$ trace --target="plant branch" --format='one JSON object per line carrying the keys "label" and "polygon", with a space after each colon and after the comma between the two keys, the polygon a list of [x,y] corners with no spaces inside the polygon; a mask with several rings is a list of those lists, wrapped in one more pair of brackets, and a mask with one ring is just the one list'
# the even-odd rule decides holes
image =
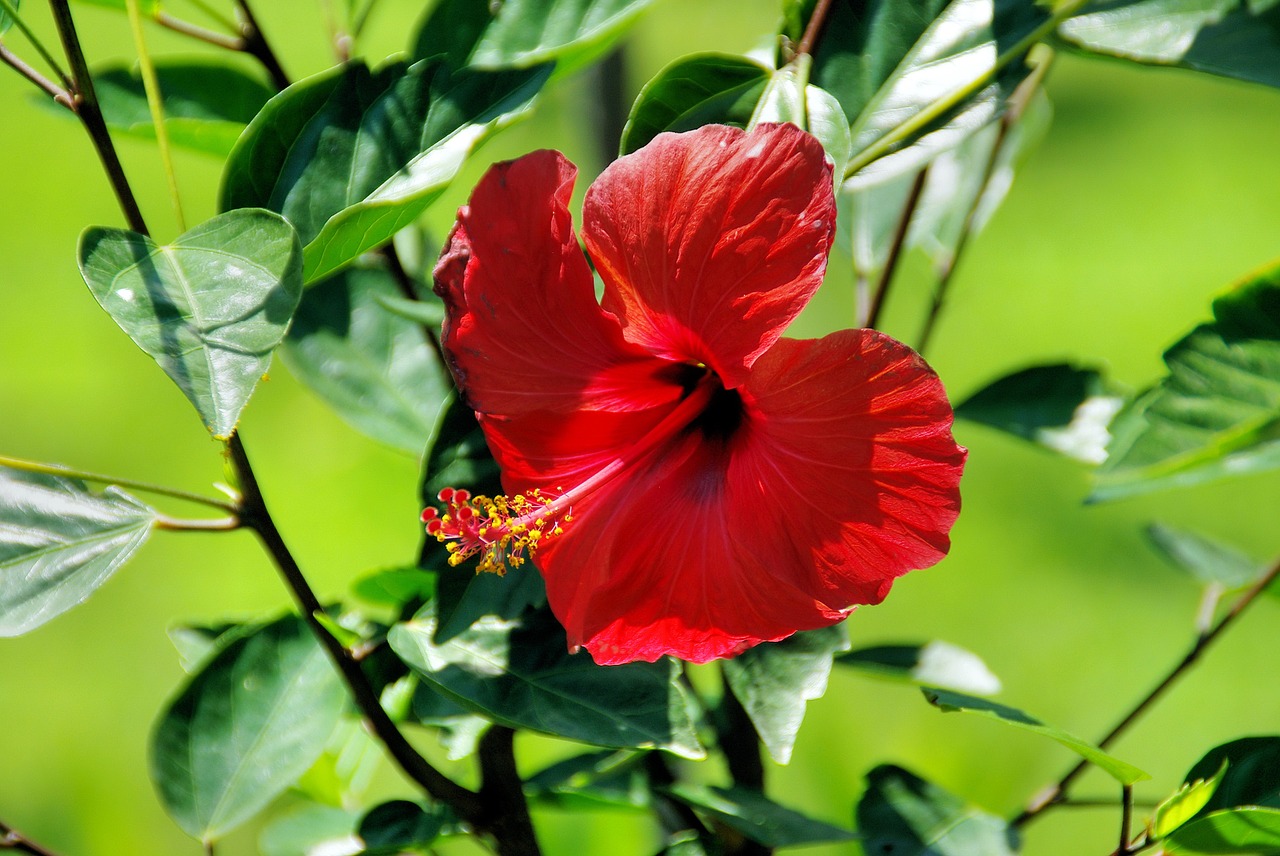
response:
{"label": "plant branch", "polygon": [[163,98],[156,70],[146,46],[139,0],[126,0],[126,6],[139,63],[140,76],[156,136],[157,146],[170,195],[178,232],[182,233],[186,231],[185,219],[173,161],[168,131],[164,115]]}
{"label": "plant branch", "polygon": [[154,13],[153,17],[157,24],[170,30],[221,48],[237,51],[247,51],[246,42],[242,37],[226,34],[206,28],[176,17],[162,10]]}
{"label": "plant branch", "polygon": [[221,531],[232,531],[242,527],[242,522],[238,516],[213,519],[187,519],[175,518],[157,513],[155,527],[162,530],[180,532],[189,532],[202,531],[206,532]]}
{"label": "plant branch", "polygon": [[50,0],[50,7],[70,68],[73,87],[71,107],[80,119],[90,137],[130,229],[145,235],[149,232],[116,152],[97,100],[91,75],[78,36],[67,0]]}
{"label": "plant branch", "polygon": [[46,48],[42,40],[30,29],[14,4],[13,0],[0,0],[0,6],[9,16],[13,24],[23,35],[57,77],[62,81],[63,89],[69,87],[70,83],[68,76],[51,52]]}
{"label": "plant branch", "polygon": [[644,758],[644,765],[654,798],[653,809],[665,834],[670,837],[686,831],[691,831],[698,835],[700,839],[705,839],[708,833],[696,814],[688,805],[668,795],[665,791],[666,786],[674,784],[676,780],[665,757],[659,751],[649,751]]}
{"label": "plant branch", "polygon": [[882,270],[865,317],[860,326],[871,328],[875,328],[879,322],[879,318],[884,306],[909,229],[915,211],[918,205],[929,171],[927,165],[917,175],[912,185],[893,234],[887,259]]}
{"label": "plant branch", "polygon": [[1121,823],[1118,853],[1123,856],[1129,853],[1130,830],[1133,806],[1133,790],[1131,784],[1124,784],[1122,790],[1122,800]]}
{"label": "plant branch", "polygon": [[[1124,733],[1186,672],[1194,665],[1213,642],[1219,638],[1280,575],[1280,559],[1277,559],[1270,567],[1232,606],[1213,627],[1198,636],[1194,643],[1180,661],[1099,741],[1098,746],[1104,750]],[[1083,759],[1073,767],[1056,783],[1037,796],[1011,823],[1014,827],[1023,825],[1052,807],[1063,803],[1068,789],[1090,764]]]}
{"label": "plant branch", "polygon": [[0,41],[0,61],[12,68],[20,75],[52,97],[54,101],[74,111],[72,93],[45,77],[15,54],[10,49]]}
{"label": "plant branch", "polygon": [[831,5],[831,0],[818,0],[802,35],[796,47],[795,52],[797,56],[811,54],[823,30]]}
{"label": "plant branch", "polygon": [[485,807],[486,815],[481,824],[495,836],[498,856],[540,856],[541,852],[533,829],[521,780],[514,761],[514,729],[501,725],[492,725],[480,740],[478,752],[481,775],[480,799]]}
{"label": "plant branch", "polygon": [[[721,721],[717,723],[719,745],[735,785],[763,793],[765,782],[765,772],[760,751],[760,738],[747,712],[731,689],[721,669],[723,691],[720,706]],[[730,851],[737,856],[771,856],[773,849],[744,837],[741,843]]]}
{"label": "plant branch", "polygon": [[54,852],[38,845],[4,823],[0,820],[0,850],[10,850],[20,853],[24,853],[30,856],[57,856]]}
{"label": "plant branch", "polygon": [[249,5],[247,0],[236,0],[236,5],[239,10],[241,19],[241,34],[243,41],[242,50],[254,57],[262,64],[277,89],[282,90],[289,86],[290,80],[266,39]]}
{"label": "plant branch", "polygon": [[115,477],[55,464],[42,463],[0,455],[0,466],[22,471],[45,474],[105,484],[160,495],[204,505],[234,514],[238,511],[238,507],[231,503],[192,492],[146,482]]}

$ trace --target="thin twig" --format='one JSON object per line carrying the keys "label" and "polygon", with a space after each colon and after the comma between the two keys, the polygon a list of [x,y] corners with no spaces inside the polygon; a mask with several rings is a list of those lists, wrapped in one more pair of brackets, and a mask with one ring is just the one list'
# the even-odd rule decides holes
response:
{"label": "thin twig", "polygon": [[153,17],[157,24],[170,30],[221,48],[237,51],[247,51],[245,40],[241,37],[212,30],[176,17],[162,10],[154,13]]}
{"label": "thin twig", "polygon": [[164,112],[163,99],[156,70],[146,46],[139,0],[126,0],[127,11],[138,57],[140,75],[155,132],[162,169],[165,175],[178,232],[186,232],[185,217],[183,211]]}
{"label": "thin twig", "polygon": [[[376,250],[383,257],[388,266],[388,270],[403,296],[410,300],[416,301],[420,300],[415,281],[405,268],[393,242],[389,241]],[[441,365],[448,365],[440,339],[440,329],[424,324],[422,328],[427,339]]]}
{"label": "thin twig", "polygon": [[70,86],[70,79],[57,60],[45,46],[42,40],[30,29],[14,4],[13,0],[0,0],[0,7],[9,14],[11,21],[18,31],[22,33],[28,42],[37,52],[49,68],[62,82],[64,90]]}
{"label": "thin twig", "polygon": [[237,29],[237,25],[227,16],[207,3],[202,0],[187,0],[188,3],[203,12],[207,17],[216,22],[228,31],[233,31]]}
{"label": "thin twig", "polygon": [[71,93],[54,82],[45,77],[15,54],[10,49],[0,41],[0,61],[14,69],[20,75],[52,97],[54,101],[71,110],[75,109]]}
{"label": "thin twig", "polygon": [[54,852],[43,847],[30,840],[4,823],[0,821],[0,850],[9,850],[34,856],[57,856]]}
{"label": "thin twig", "polygon": [[1122,856],[1129,854],[1130,830],[1133,806],[1133,790],[1131,784],[1124,784],[1122,790],[1122,802],[1121,823],[1118,853]]}
{"label": "thin twig", "polygon": [[277,90],[283,90],[290,85],[290,80],[266,39],[249,5],[247,0],[236,0],[236,5],[240,12],[241,22],[241,33],[244,43],[242,50],[256,58],[263,65]]}
{"label": "thin twig", "polygon": [[831,6],[831,0],[818,0],[818,1],[795,50],[796,55],[812,54],[818,40],[825,25],[827,15]]}
{"label": "thin twig", "polygon": [[0,455],[0,467],[105,484],[182,500],[200,504],[234,514],[238,509],[233,503],[188,491],[136,480],[120,478],[59,465],[31,461]]}
{"label": "thin twig", "polygon": [[928,174],[928,167],[924,167],[917,175],[911,187],[893,234],[887,259],[881,273],[866,316],[862,321],[861,326],[875,328],[879,322],[879,318],[884,306],[909,229],[913,216],[920,199]]}
{"label": "thin twig", "polygon": [[160,514],[156,514],[155,528],[168,531],[183,532],[197,532],[232,531],[241,527],[242,523],[238,516],[213,519],[187,519],[175,518]]}
{"label": "thin twig", "polygon": [[665,757],[661,752],[652,751],[647,753],[644,759],[644,766],[653,794],[653,809],[665,834],[669,838],[686,831],[692,831],[701,839],[707,837],[707,830],[693,810],[686,804],[667,795],[663,789],[676,781]]}
{"label": "thin twig", "polygon": [[[1200,635],[1182,659],[1099,741],[1098,746],[1104,750],[1130,728],[1200,657],[1211,644],[1222,635],[1244,612],[1280,575],[1280,558],[1233,604],[1210,630]],[[1023,825],[1052,807],[1062,804],[1068,789],[1090,764],[1082,759],[1054,785],[1045,790],[1010,822],[1014,827]]]}

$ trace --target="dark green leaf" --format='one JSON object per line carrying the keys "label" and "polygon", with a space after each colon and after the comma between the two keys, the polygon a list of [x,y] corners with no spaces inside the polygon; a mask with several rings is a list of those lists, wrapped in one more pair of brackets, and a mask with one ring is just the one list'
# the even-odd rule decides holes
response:
{"label": "dark green leaf", "polygon": [[296,83],[272,99],[247,128],[227,162],[220,203],[223,210],[256,205],[283,213],[297,228],[305,245],[305,280],[310,283],[348,264],[363,252],[383,244],[412,221],[442,193],[475,147],[526,112],[549,73],[549,67],[503,72],[451,71],[439,61],[422,61],[409,66],[396,62],[374,72],[356,62]]}
{"label": "dark green leaf", "polygon": [[555,61],[558,75],[569,73],[603,55],[652,0],[506,0],[497,4],[464,0],[443,0],[432,8],[414,40],[413,55],[418,58],[442,56],[456,68],[466,66],[491,69],[528,66]]}
{"label": "dark green leaf", "polygon": [[772,74],[770,69],[744,57],[709,53],[690,55],[677,60],[663,69],[643,87],[633,105],[622,136],[620,154],[627,154],[643,146],[659,133],[665,131],[688,131],[709,123],[717,123],[745,127],[750,120],[761,95]]}
{"label": "dark green leaf", "polygon": [[1112,439],[1092,499],[1111,499],[1194,482],[1231,472],[1242,473],[1280,466],[1280,265],[1267,269],[1214,302],[1214,322],[1201,325],[1164,353],[1169,375],[1122,410],[1111,424]]}
{"label": "dark green leaf", "polygon": [[307,771],[324,749],[341,716],[346,697],[342,683],[302,620],[291,616],[267,625],[254,634],[236,639],[220,651],[181,690],[157,723],[151,743],[151,774],[167,811],[186,832],[204,841],[213,841],[253,816]]}
{"label": "dark green leaf", "polygon": [[649,808],[651,801],[648,779],[643,768],[644,753],[625,751],[602,751],[582,754],[551,765],[526,780],[525,791],[532,798],[553,804],[563,809],[584,809],[606,807]]}
{"label": "dark green leaf", "polygon": [[1164,838],[1203,810],[1220,784],[1228,766],[1226,759],[1212,778],[1195,780],[1184,784],[1180,789],[1157,805],[1149,825],[1150,835],[1153,840]]}
{"label": "dark green leaf", "polygon": [[667,840],[666,846],[659,852],[658,856],[711,856],[697,832],[689,830],[681,830]]}
{"label": "dark green leaf", "polygon": [[729,788],[716,788],[680,782],[663,789],[671,796],[749,838],[768,847],[783,847],[852,840],[858,837],[853,832],[807,816],[772,801],[759,792],[737,787]]}
{"label": "dark green leaf", "polygon": [[927,688],[922,691],[928,701],[945,712],[961,711],[979,714],[1051,739],[1070,749],[1123,784],[1131,784],[1151,777],[1137,768],[1108,754],[1099,748],[1055,727],[1046,724],[1017,709],[986,700],[939,689]]}
{"label": "dark green leaf", "polygon": [[236,638],[256,632],[261,628],[262,624],[232,624],[228,623],[209,626],[176,625],[169,628],[167,633],[178,654],[180,665],[186,673],[192,674],[201,670],[214,653],[220,650]]}
{"label": "dark green leaf", "polygon": [[365,850],[361,852],[369,856],[396,856],[407,851],[419,852],[438,838],[452,817],[448,810],[440,806],[433,806],[425,809],[416,803],[403,800],[397,800],[378,805],[367,813],[360,821],[358,831],[365,844]]}
{"label": "dark green leaf", "polygon": [[[11,17],[5,9],[0,8],[0,35],[2,35],[9,29],[13,22]],[[20,9],[21,4],[21,0],[10,0],[15,9]]]}
{"label": "dark green leaf", "polygon": [[366,435],[418,457],[427,447],[454,389],[446,370],[421,325],[388,312],[380,301],[399,292],[386,270],[354,267],[337,274],[305,292],[280,354],[288,369],[334,408],[343,419]]}
{"label": "dark green leaf", "polygon": [[[229,154],[243,130],[273,94],[273,90],[262,80],[223,63],[191,60],[157,62],[156,69],[169,139],[175,145],[223,157]],[[114,67],[94,73],[94,83],[104,116],[110,129],[154,140],[155,131],[142,80],[137,69]]]}
{"label": "dark green leaf", "polygon": [[78,480],[0,468],[0,637],[16,636],[36,628],[88,598],[145,542],[156,519],[154,510],[114,487],[95,494]]}
{"label": "dark green leaf", "polygon": [[964,649],[939,640],[924,644],[876,646],[856,650],[836,658],[835,662],[880,677],[981,695],[993,695],[1001,690],[1001,682],[978,656]]}
{"label": "dark green leaf", "polygon": [[1215,812],[1185,824],[1161,842],[1166,852],[1173,856],[1218,856],[1222,854],[1247,854],[1251,856],[1273,856],[1280,853],[1280,810],[1249,806]]}
{"label": "dark green leaf", "polygon": [[1002,820],[902,768],[887,765],[873,768],[867,775],[868,786],[856,808],[857,825],[862,838],[863,851],[869,856],[997,856],[1017,856],[1019,845],[1017,833]]}
{"label": "dark green leaf", "polygon": [[357,815],[344,809],[312,803],[307,803],[275,818],[263,828],[259,841],[260,856],[314,856],[328,852],[351,853],[349,849],[338,850],[353,844]]}
{"label": "dark green leaf", "polygon": [[1107,427],[1124,401],[1118,396],[1110,394],[1098,370],[1063,363],[1031,367],[999,379],[974,394],[956,407],[956,416],[991,426],[1086,462],[1101,463],[1106,457],[1106,445],[1109,438]]}
{"label": "dark green leaf", "polygon": [[166,246],[158,246],[144,235],[124,230],[92,227],[82,235],[79,248],[80,270],[94,297],[140,348],[151,355],[190,400],[215,438],[226,439],[234,430],[241,413],[287,329],[301,294],[301,253],[296,231],[279,215],[260,209],[231,210],[195,227]]}
{"label": "dark green leaf", "polygon": [[1247,805],[1256,805],[1280,809],[1280,736],[1263,736],[1238,739],[1214,748],[1192,767],[1185,778],[1186,782],[1213,777],[1225,761],[1227,769],[1221,782],[1200,814]]}
{"label": "dark green leaf", "polygon": [[422,679],[463,706],[513,728],[523,728],[601,746],[624,748],[661,748],[691,759],[705,756],[697,740],[689,709],[690,701],[679,679],[679,668],[673,660],[608,667],[596,665],[585,651],[569,654],[564,631],[547,610],[538,610],[511,622],[489,617],[480,619],[472,628],[443,644],[434,643],[435,619],[428,607],[411,622],[394,626],[388,637],[392,648]]}
{"label": "dark green leaf", "polygon": [[1275,3],[1252,0],[1105,0],[1088,5],[1086,13],[1063,22],[1057,31],[1066,41],[1086,50],[1148,64],[1181,67],[1280,87],[1280,9]]}
{"label": "dark green leaf", "polygon": [[491,723],[488,719],[473,713],[437,691],[434,686],[417,683],[411,699],[411,716],[414,722],[437,729],[440,742],[451,760],[457,760],[474,755],[480,738]]}
{"label": "dark green leaf", "polygon": [[834,654],[849,649],[847,629],[841,624],[826,628],[799,633],[779,642],[761,644],[732,659],[723,662],[723,672],[729,687],[749,716],[762,741],[775,761],[784,764],[789,762],[795,739],[801,725],[808,700],[820,698],[825,692]]}
{"label": "dark green leaf", "polygon": [[405,567],[382,570],[360,579],[352,585],[352,593],[365,602],[376,605],[398,608],[404,604],[416,601],[424,602],[432,598],[435,592],[435,576],[415,567]]}
{"label": "dark green leaf", "polygon": [[426,327],[440,328],[445,316],[444,303],[433,295],[423,299],[410,299],[396,296],[378,294],[376,298],[378,303],[391,313]]}
{"label": "dark green leaf", "polygon": [[1159,523],[1148,526],[1146,533],[1153,546],[1167,559],[1202,583],[1219,585],[1227,589],[1240,588],[1256,580],[1265,568],[1232,547],[1192,532],[1178,529]]}

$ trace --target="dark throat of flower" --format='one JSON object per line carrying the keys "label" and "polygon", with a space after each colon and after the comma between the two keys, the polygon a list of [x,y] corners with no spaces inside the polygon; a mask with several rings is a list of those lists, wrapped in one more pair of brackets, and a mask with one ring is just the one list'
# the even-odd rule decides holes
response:
{"label": "dark throat of flower", "polygon": [[592,476],[567,490],[558,488],[553,492],[536,489],[510,496],[472,496],[469,491],[448,487],[441,490],[436,498],[444,505],[443,513],[433,506],[423,510],[421,518],[427,533],[446,545],[451,567],[477,556],[477,572],[504,574],[510,568],[518,568],[546,541],[560,535],[573,520],[573,506],[649,457],[680,432],[694,427],[709,439],[726,439],[741,421],[741,400],[736,391],[725,389],[716,374],[702,366],[688,366],[679,381],[687,393],[665,417]]}

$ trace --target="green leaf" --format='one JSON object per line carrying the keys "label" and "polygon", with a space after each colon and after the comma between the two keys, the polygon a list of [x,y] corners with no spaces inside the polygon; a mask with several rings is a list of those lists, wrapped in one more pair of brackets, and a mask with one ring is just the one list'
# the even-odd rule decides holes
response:
{"label": "green leaf", "polygon": [[1223,764],[1227,763],[1227,771],[1200,815],[1244,805],[1256,805],[1280,809],[1280,736],[1263,736],[1238,739],[1214,748],[1192,767],[1185,779],[1186,783],[1213,777]]}
{"label": "green leaf", "polygon": [[[163,60],[156,63],[156,72],[163,101],[166,128],[171,142],[175,145],[225,158],[230,153],[243,130],[273,95],[273,89],[260,79],[226,64],[204,60]],[[155,130],[139,70],[118,66],[94,72],[94,83],[104,117],[112,130],[147,139],[155,139]]]}
{"label": "green leaf", "polygon": [[745,836],[751,840],[772,848],[854,840],[857,836],[853,832],[807,816],[772,801],[759,792],[740,787],[717,788],[682,782],[678,782],[663,789],[669,795]]}
{"label": "green leaf", "polygon": [[566,810],[581,810],[605,807],[646,809],[652,804],[648,779],[643,768],[644,753],[606,750],[586,753],[555,763],[525,780],[525,792],[531,797]]}
{"label": "green leaf", "polygon": [[1097,464],[1105,460],[1109,424],[1123,403],[1123,399],[1110,393],[1100,373],[1094,369],[1061,363],[1030,367],[999,379],[975,393],[955,408],[956,416],[999,429],[1080,460]]}
{"label": "green leaf", "polygon": [[[4,9],[0,7],[0,35],[2,35],[9,29],[13,22],[9,13]],[[21,4],[21,0],[10,0],[15,9],[20,9]]]}
{"label": "green leaf", "polygon": [[443,56],[452,66],[492,69],[529,66],[555,61],[558,77],[583,67],[606,52],[653,0],[506,0],[498,4],[461,0],[443,0],[432,8],[414,39],[413,56],[419,58]]}
{"label": "green leaf", "polygon": [[260,856],[317,856],[324,853],[354,853],[353,846],[359,846],[354,834],[358,815],[344,809],[312,803],[307,803],[274,818],[263,828],[259,841]]}
{"label": "green leaf", "polygon": [[166,810],[187,833],[209,843],[251,818],[307,771],[324,749],[341,716],[346,698],[342,683],[301,619],[291,616],[267,625],[254,634],[236,639],[220,651],[180,691],[158,721],[151,741],[151,774]]}
{"label": "green leaf", "polygon": [[443,302],[433,295],[418,299],[410,299],[393,295],[376,294],[375,298],[382,307],[391,313],[425,327],[436,328],[441,326],[446,314]]}
{"label": "green leaf", "polygon": [[21,635],[45,623],[87,599],[148,539],[157,512],[114,486],[96,494],[78,480],[0,468],[0,638]]}
{"label": "green leaf", "polygon": [[178,654],[180,664],[184,672],[193,674],[201,670],[212,656],[236,638],[254,633],[261,629],[262,625],[253,623],[243,624],[228,623],[209,626],[176,625],[169,628],[167,634]]}
{"label": "green leaf", "polygon": [[789,762],[795,739],[803,720],[807,701],[819,698],[825,693],[834,655],[849,648],[847,631],[843,624],[821,629],[799,633],[779,642],[759,645],[722,664],[724,675],[730,689],[746,711],[772,758],[782,765]]}
{"label": "green leaf", "polygon": [[1247,806],[1215,812],[1188,823],[1174,831],[1162,843],[1165,851],[1173,856],[1218,856],[1222,854],[1249,854],[1253,856],[1272,856],[1280,852],[1280,809]]}
{"label": "green leaf", "polygon": [[1280,9],[1273,0],[1108,0],[1089,5],[1087,13],[1062,22],[1057,33],[1066,41],[1085,50],[1147,64],[1180,67],[1280,87]]}
{"label": "green leaf", "polygon": [[835,658],[836,663],[879,677],[980,695],[993,695],[1001,690],[1001,682],[977,655],[957,646],[938,640],[924,644],[876,646],[856,650]]}
{"label": "green leaf", "polygon": [[1055,741],[1075,752],[1123,784],[1129,785],[1150,778],[1148,774],[1129,764],[1113,757],[1097,747],[1055,727],[1046,724],[1017,709],[979,698],[939,689],[925,688],[923,692],[928,701],[945,712],[961,711],[979,714],[1040,735]]}
{"label": "green leaf", "polygon": [[394,626],[388,637],[393,650],[426,682],[461,705],[509,727],[527,729],[600,746],[623,748],[660,748],[688,758],[704,758],[689,711],[690,700],[680,681],[678,665],[672,660],[607,667],[596,665],[585,651],[569,654],[564,631],[546,609],[528,613],[519,620],[481,619],[471,629],[440,645],[433,641],[436,623],[429,606],[410,622]]}
{"label": "green leaf", "polygon": [[856,817],[864,853],[898,856],[1016,856],[1019,850],[1018,834],[1002,820],[902,768],[887,765],[874,768],[867,774],[867,788],[857,806]]}
{"label": "green leaf", "polygon": [[1156,808],[1149,826],[1150,836],[1156,840],[1167,836],[1180,827],[1202,810],[1207,804],[1220,784],[1229,764],[1225,758],[1216,775],[1208,779],[1198,779],[1186,783],[1176,792],[1161,802]]}
{"label": "green leaf", "polygon": [[1204,585],[1215,584],[1227,589],[1242,588],[1257,579],[1266,568],[1234,548],[1190,531],[1181,530],[1156,522],[1146,528],[1146,535],[1157,551],[1175,566],[1185,571]]}
{"label": "green leaf", "polygon": [[350,805],[367,789],[383,758],[383,751],[365,727],[361,717],[348,715],[343,717],[325,745],[323,752],[293,786],[297,792],[313,800],[338,807]]}
{"label": "green leaf", "polygon": [[384,243],[419,216],[445,190],[472,151],[486,139],[527,112],[549,73],[548,67],[502,72],[452,71],[438,61],[422,61],[409,66],[396,62],[373,72],[360,63],[348,64],[294,84],[273,98],[252,121],[228,159],[221,195],[222,210],[259,205],[284,214],[298,229],[305,247],[305,281],[314,281],[350,263],[362,253]]}
{"label": "green leaf", "polygon": [[772,75],[771,69],[747,58],[728,54],[704,53],[682,57],[659,71],[641,90],[631,109],[621,140],[620,154],[627,154],[640,148],[662,131],[687,132],[710,122],[745,127],[752,117],[757,103]]}
{"label": "green leaf", "polygon": [[452,813],[442,806],[423,807],[416,803],[404,800],[395,800],[378,805],[367,813],[360,821],[358,831],[365,844],[364,856],[396,856],[407,851],[419,852],[437,839],[453,818]]}
{"label": "green leaf", "polygon": [[280,354],[288,369],[329,404],[347,422],[366,435],[418,457],[429,444],[453,388],[447,372],[421,325],[388,312],[380,301],[399,292],[387,270],[354,267],[333,276],[305,292]]}
{"label": "green leaf", "polygon": [[472,712],[436,691],[433,686],[418,683],[415,674],[409,672],[416,684],[411,699],[410,713],[414,722],[437,729],[440,743],[446,750],[449,760],[458,760],[474,755],[480,738],[491,724],[489,720]]}
{"label": "green leaf", "polygon": [[1213,302],[1215,321],[1198,327],[1163,355],[1170,374],[1123,409],[1113,420],[1107,460],[1099,470],[1093,500],[1112,499],[1195,482],[1232,472],[1241,473],[1280,467],[1280,268],[1279,264],[1265,270]]}
{"label": "green leaf", "polygon": [[91,227],[80,237],[79,256],[81,273],[98,302],[140,348],[152,357],[188,397],[215,438],[224,439],[232,435],[241,413],[287,329],[301,293],[301,254],[297,234],[287,221],[268,210],[248,209],[223,213],[187,232],[168,245],[158,246],[144,235],[124,230]]}
{"label": "green leaf", "polygon": [[370,604],[398,608],[407,603],[418,601],[424,602],[431,599],[435,593],[435,576],[416,567],[406,567],[381,570],[360,579],[352,585],[352,593],[358,598]]}

